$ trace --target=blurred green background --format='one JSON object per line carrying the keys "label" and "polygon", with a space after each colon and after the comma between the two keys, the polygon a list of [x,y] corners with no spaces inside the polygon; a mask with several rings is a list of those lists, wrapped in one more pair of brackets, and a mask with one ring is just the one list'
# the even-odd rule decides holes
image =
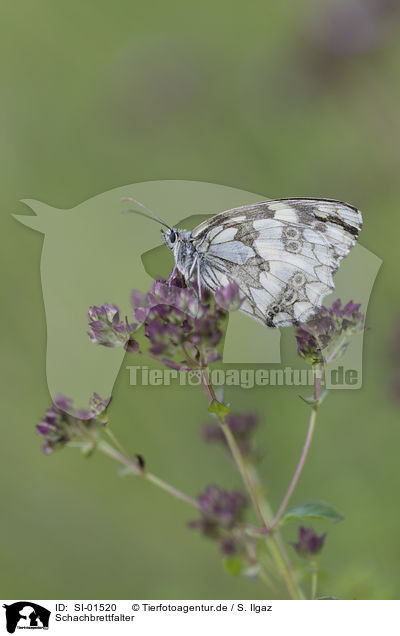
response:
{"label": "blurred green background", "polygon": [[[390,356],[399,309],[398,242],[399,231],[400,107],[400,28],[398,4],[389,0],[256,2],[241,5],[206,0],[199,5],[175,0],[148,3],[95,0],[55,3],[48,0],[3,0],[0,10],[1,124],[2,347],[3,427],[1,454],[0,594],[4,598],[266,598],[268,594],[260,583],[229,576],[223,569],[216,547],[185,527],[193,511],[149,485],[133,478],[119,479],[111,462],[99,455],[85,462],[73,449],[45,458],[34,428],[50,401],[45,379],[46,328],[40,281],[42,236],[14,222],[10,213],[27,211],[18,201],[29,196],[68,209],[93,195],[124,184],[154,179],[189,179],[223,184],[270,196],[325,196],[346,200],[362,208],[365,223],[360,242],[384,260],[370,303],[364,345],[364,385],[360,391],[335,391],[323,405],[313,449],[292,503],[312,498],[333,502],[346,516],[344,524],[314,526],[329,533],[320,561],[324,571],[320,592],[346,598],[398,598],[400,583],[399,505],[399,404],[390,397],[389,386],[396,376],[399,361]],[[240,479],[222,450],[202,444],[199,433],[207,411],[203,395],[194,389],[130,387],[122,370],[115,389],[112,413],[114,428],[129,448],[144,454],[153,471],[194,496],[210,483],[240,488]],[[240,410],[257,409],[263,417],[255,439],[264,456],[260,468],[275,508],[286,489],[304,439],[308,415],[294,388],[229,390],[226,397]],[[295,540],[296,525],[285,529],[286,540]]]}

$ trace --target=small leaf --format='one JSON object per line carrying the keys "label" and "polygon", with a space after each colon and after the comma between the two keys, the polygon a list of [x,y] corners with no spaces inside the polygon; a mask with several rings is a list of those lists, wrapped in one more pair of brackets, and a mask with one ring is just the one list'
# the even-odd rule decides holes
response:
{"label": "small leaf", "polygon": [[317,501],[309,501],[288,510],[283,517],[280,524],[286,523],[287,521],[305,518],[309,518],[325,520],[329,520],[333,522],[343,521],[344,517],[339,511],[329,504]]}
{"label": "small leaf", "polygon": [[329,393],[327,390],[323,390],[325,391],[322,391],[318,399],[316,399],[312,396],[308,397],[304,397],[300,395],[298,397],[302,400],[307,404],[311,406],[317,405],[319,406],[324,400],[328,394]]}
{"label": "small leaf", "polygon": [[223,418],[231,411],[230,407],[216,400],[214,400],[209,407],[208,410],[210,413],[214,413],[218,416]]}
{"label": "small leaf", "polygon": [[239,576],[242,570],[242,557],[238,556],[233,556],[231,557],[226,557],[224,560],[224,566],[227,571],[232,575],[235,576]]}
{"label": "small leaf", "polygon": [[309,405],[313,406],[313,405],[317,404],[317,400],[312,396],[308,397],[305,397],[301,395],[297,396],[304,402]]}

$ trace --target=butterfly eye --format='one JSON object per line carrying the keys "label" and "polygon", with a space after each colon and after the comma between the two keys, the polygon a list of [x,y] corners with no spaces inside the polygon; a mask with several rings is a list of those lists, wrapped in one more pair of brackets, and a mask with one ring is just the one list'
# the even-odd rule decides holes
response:
{"label": "butterfly eye", "polygon": [[170,230],[169,237],[169,241],[172,245],[176,240],[176,234],[174,230]]}

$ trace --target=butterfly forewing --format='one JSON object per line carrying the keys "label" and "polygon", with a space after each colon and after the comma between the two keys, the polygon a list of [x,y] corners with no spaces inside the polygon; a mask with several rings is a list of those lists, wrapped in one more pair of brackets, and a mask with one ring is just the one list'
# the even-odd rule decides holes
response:
{"label": "butterfly forewing", "polygon": [[192,233],[192,242],[199,255],[201,264],[199,274],[203,285],[213,291],[220,286],[235,281],[245,299],[241,311],[272,327],[294,324],[307,320],[321,304],[324,297],[334,289],[332,278],[342,258],[347,255],[357,239],[362,223],[361,213],[355,208],[339,201],[316,199],[281,199],[244,206],[223,212],[201,223]]}

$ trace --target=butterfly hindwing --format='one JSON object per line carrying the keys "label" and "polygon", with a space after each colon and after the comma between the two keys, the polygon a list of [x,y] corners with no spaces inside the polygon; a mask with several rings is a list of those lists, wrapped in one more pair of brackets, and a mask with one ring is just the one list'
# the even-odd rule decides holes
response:
{"label": "butterfly hindwing", "polygon": [[357,238],[362,224],[361,213],[355,208],[339,201],[315,199],[282,199],[244,206],[223,212],[205,221],[192,231],[192,241],[201,258],[200,276],[204,285],[213,291],[219,286],[231,281],[236,281],[245,299],[241,310],[270,327],[291,325],[307,320],[321,304],[324,297],[334,289],[332,278],[342,258],[347,255]]}

